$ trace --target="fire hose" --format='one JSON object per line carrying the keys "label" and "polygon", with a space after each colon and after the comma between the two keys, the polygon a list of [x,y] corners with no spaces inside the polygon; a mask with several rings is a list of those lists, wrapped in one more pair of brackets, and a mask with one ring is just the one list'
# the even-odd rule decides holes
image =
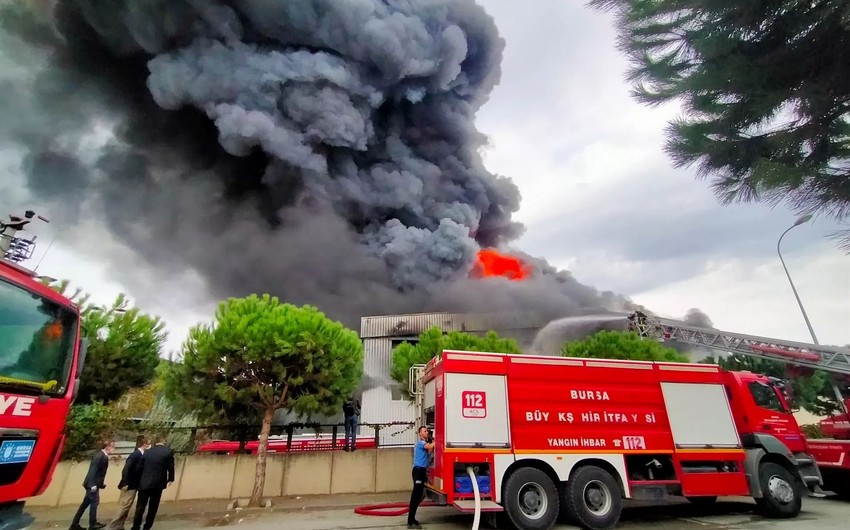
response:
{"label": "fire hose", "polygon": [[[408,513],[409,509],[408,504],[404,503],[385,503],[381,504],[366,505],[355,508],[354,512],[360,515],[373,516],[399,516]],[[478,530],[480,522],[481,506],[481,499],[476,477],[471,466],[467,466],[467,471],[472,483],[474,498],[474,516],[472,530]],[[420,504],[420,507],[433,507],[442,506],[432,501],[425,501]]]}
{"label": "fire hose", "polygon": [[481,504],[480,494],[476,477],[471,466],[467,466],[467,471],[470,477],[472,484],[474,495],[474,517],[472,530],[478,530],[480,522]]}

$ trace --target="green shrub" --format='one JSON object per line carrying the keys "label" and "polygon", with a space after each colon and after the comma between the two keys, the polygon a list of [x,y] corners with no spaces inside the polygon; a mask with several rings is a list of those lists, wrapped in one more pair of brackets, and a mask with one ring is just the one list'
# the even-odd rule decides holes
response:
{"label": "green shrub", "polygon": [[567,357],[650,361],[683,362],[689,362],[688,357],[672,348],[664,346],[655,340],[649,339],[643,339],[634,333],[625,331],[603,330],[581,340],[568,342],[562,347],[561,355]]}
{"label": "green shrub", "polygon": [[72,460],[77,461],[86,459],[99,447],[99,443],[104,437],[111,436],[115,427],[119,420],[111,408],[99,402],[94,402],[90,404],[72,406],[69,414],[65,432],[67,437],[65,445],[61,456],[62,460]]}
{"label": "green shrub", "polygon": [[809,439],[816,439],[825,438],[821,428],[819,424],[807,424],[800,426],[801,430],[805,436]]}

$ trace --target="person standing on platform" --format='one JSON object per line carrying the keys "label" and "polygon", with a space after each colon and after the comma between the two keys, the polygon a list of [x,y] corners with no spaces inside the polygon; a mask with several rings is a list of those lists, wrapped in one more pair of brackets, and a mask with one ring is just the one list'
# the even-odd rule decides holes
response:
{"label": "person standing on platform", "polygon": [[359,426],[360,406],[360,401],[353,396],[343,404],[345,434],[344,451],[352,451],[356,450],[356,443],[357,431]]}

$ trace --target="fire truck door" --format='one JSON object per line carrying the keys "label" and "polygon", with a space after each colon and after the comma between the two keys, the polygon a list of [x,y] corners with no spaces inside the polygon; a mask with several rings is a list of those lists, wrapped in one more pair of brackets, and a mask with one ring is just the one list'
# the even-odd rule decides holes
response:
{"label": "fire truck door", "polygon": [[674,442],[678,449],[715,448],[740,448],[741,444],[724,387],[718,384],[675,383],[664,382],[661,385]]}
{"label": "fire truck door", "polygon": [[502,375],[491,375],[448,373],[445,377],[445,438],[447,447],[510,447],[510,434],[507,404],[506,378]]}

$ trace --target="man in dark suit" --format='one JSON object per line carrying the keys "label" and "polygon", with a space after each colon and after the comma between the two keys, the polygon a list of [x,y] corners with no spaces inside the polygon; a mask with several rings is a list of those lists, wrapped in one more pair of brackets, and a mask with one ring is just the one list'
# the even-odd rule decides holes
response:
{"label": "man in dark suit", "polygon": [[148,511],[145,520],[144,530],[150,530],[153,525],[161,499],[162,491],[173,483],[175,479],[175,465],[173,452],[165,444],[167,438],[163,435],[157,435],[156,444],[145,453],[143,460],[143,466],[139,484],[138,499],[133,522],[132,530],[140,530],[146,506]]}
{"label": "man in dark suit", "polygon": [[99,490],[106,488],[105,481],[109,456],[114,450],[115,445],[112,439],[101,441],[100,449],[93,455],[88,472],[83,483],[85,491],[85,496],[73,519],[70,530],[84,530],[80,525],[81,517],[87,508],[89,511],[89,530],[98,530],[106,526],[97,521],[97,510],[100,499]]}
{"label": "man in dark suit", "polygon": [[141,435],[137,439],[136,450],[127,457],[122,473],[122,477],[118,485],[121,494],[118,502],[119,506],[119,512],[108,525],[106,530],[123,530],[127,518],[135,500],[142,472],[143,460],[144,453],[150,448],[150,441],[147,436]]}

